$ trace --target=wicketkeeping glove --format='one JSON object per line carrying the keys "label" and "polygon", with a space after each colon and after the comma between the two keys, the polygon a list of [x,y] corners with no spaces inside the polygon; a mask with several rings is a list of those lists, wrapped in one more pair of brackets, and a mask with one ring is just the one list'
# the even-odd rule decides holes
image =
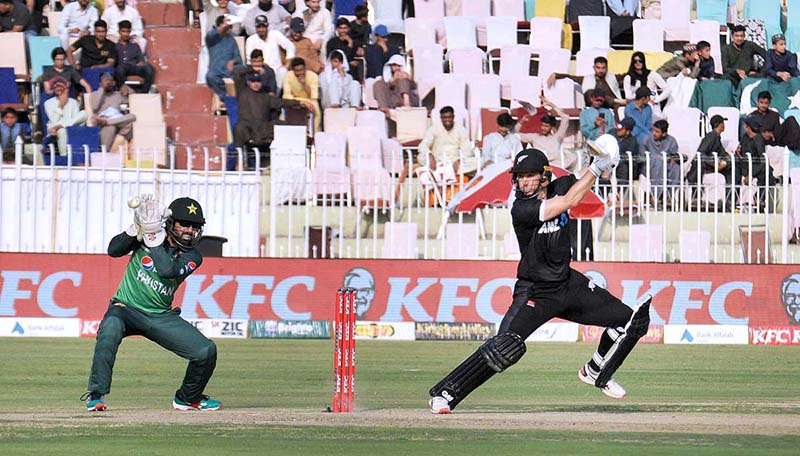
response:
{"label": "wicketkeeping glove", "polygon": [[136,208],[134,217],[137,225],[141,227],[141,231],[145,245],[152,247],[159,245],[164,241],[166,234],[164,229],[165,223],[170,215],[170,211],[165,205],[149,194],[142,196],[140,206]]}

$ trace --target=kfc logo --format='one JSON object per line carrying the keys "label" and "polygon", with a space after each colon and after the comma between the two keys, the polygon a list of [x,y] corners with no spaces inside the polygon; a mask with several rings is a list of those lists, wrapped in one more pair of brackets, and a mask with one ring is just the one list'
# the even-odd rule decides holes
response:
{"label": "kfc logo", "polygon": [[800,273],[794,273],[789,276],[783,281],[781,289],[781,299],[788,315],[789,315],[791,324],[796,325],[800,325]]}

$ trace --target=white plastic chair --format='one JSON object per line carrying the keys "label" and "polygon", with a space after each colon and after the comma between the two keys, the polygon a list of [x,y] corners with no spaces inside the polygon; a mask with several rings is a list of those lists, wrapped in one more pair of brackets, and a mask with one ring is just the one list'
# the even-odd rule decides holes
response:
{"label": "white plastic chair", "polygon": [[696,231],[684,230],[679,233],[680,261],[683,263],[708,263],[710,260],[710,232],[706,231]]}
{"label": "white plastic chair", "polygon": [[450,65],[450,73],[468,76],[475,76],[483,74],[485,65],[485,53],[476,47],[474,48],[468,48],[456,49],[449,51],[447,55]]}
{"label": "white plastic chair", "polygon": [[476,26],[474,22],[471,18],[462,16],[449,16],[444,18],[444,24],[447,41],[447,48],[450,50],[454,49],[471,48],[477,47],[477,41]]}
{"label": "white plastic chair", "polygon": [[324,111],[324,131],[329,132],[337,132],[346,131],[346,129],[355,125],[357,109],[353,108],[326,108]]}
{"label": "white plastic chair", "polygon": [[406,18],[404,23],[405,33],[405,50],[408,52],[414,50],[419,47],[425,46],[429,46],[437,44],[436,35],[437,28],[439,23],[435,20],[415,18]]}
{"label": "white plastic chair", "polygon": [[630,238],[629,242],[630,254],[630,261],[643,262],[661,262],[663,258],[664,248],[663,226],[655,224],[635,224],[630,226]]}
{"label": "white plastic chair", "polygon": [[534,49],[550,49],[561,48],[561,36],[563,24],[560,19],[549,17],[535,17],[530,20],[530,34],[529,45]]}
{"label": "white plastic chair", "polygon": [[581,50],[596,48],[605,49],[610,49],[610,17],[606,16],[578,16],[579,25],[581,42],[580,47]]}
{"label": "white plastic chair", "polygon": [[375,78],[369,78],[365,80],[363,93],[364,99],[364,103],[367,108],[376,109],[378,108],[378,103],[374,96],[374,92],[373,87],[377,79]]}
{"label": "white plastic chair", "polygon": [[425,98],[435,85],[436,81],[443,75],[443,49],[441,45],[437,44],[420,46],[414,51],[413,68],[413,77],[417,84],[420,99]]}
{"label": "white plastic chair", "polygon": [[511,80],[510,93],[511,104],[510,106],[512,110],[520,106],[517,100],[526,102],[538,108],[541,104],[541,98],[542,88],[543,81],[541,77],[528,76]]}
{"label": "white plastic chair", "polygon": [[415,17],[423,17],[431,19],[441,19],[445,17],[445,9],[444,0],[414,0]]}
{"label": "white plastic chair", "polygon": [[500,76],[491,74],[470,78],[467,83],[467,92],[468,106],[470,114],[470,126],[471,138],[474,140],[480,139],[480,134],[481,108],[499,108],[501,105],[501,85]]}
{"label": "white plastic chair", "polygon": [[594,67],[594,59],[600,56],[608,58],[608,49],[597,49],[593,49],[579,50],[576,54],[575,75],[589,75],[594,74],[593,65]]}
{"label": "white plastic chair", "polygon": [[347,130],[349,157],[349,163],[351,170],[353,189],[353,197],[360,206],[368,206],[384,207],[392,201],[392,184],[390,175],[383,165],[380,132],[373,127],[352,127]]}
{"label": "white plastic chair", "polygon": [[404,23],[402,15],[402,0],[372,0],[370,3],[370,9],[374,10],[374,25],[385,25],[390,33],[405,33]]}
{"label": "white plastic chair", "polygon": [[695,141],[699,142],[701,138],[701,131],[703,112],[696,108],[673,108],[669,113],[669,126],[668,133],[676,139],[679,143],[682,141]]}
{"label": "white plastic chair", "polygon": [[309,201],[311,197],[311,171],[308,167],[307,141],[306,126],[275,125],[274,130],[274,139],[270,146],[272,191],[271,197],[281,203],[292,201]]}
{"label": "white plastic chair", "polygon": [[530,75],[530,62],[533,51],[528,45],[513,45],[502,48],[499,74],[503,84],[503,97],[506,99],[510,89],[510,84],[512,80]]}
{"label": "white plastic chair", "polygon": [[445,257],[448,259],[478,259],[479,231],[477,223],[452,223],[447,225],[446,230],[446,251]]}
{"label": "white plastic chair", "polygon": [[347,136],[339,133],[316,132],[314,142],[316,154],[315,166],[312,172],[312,180],[314,184],[314,195],[346,195],[349,201],[351,177],[350,171],[346,163]]}
{"label": "white plastic chair", "polygon": [[711,44],[711,54],[714,59],[716,73],[722,73],[720,38],[720,25],[717,21],[700,20],[692,22],[689,27],[690,42],[695,43],[704,40]]}
{"label": "white plastic chair", "polygon": [[[388,138],[388,124],[385,115],[381,111],[373,110],[361,110],[363,111],[358,111],[355,117],[355,126],[360,127],[373,127],[379,134],[379,138]],[[336,131],[346,131],[346,127],[341,129]]]}
{"label": "white plastic chair", "polygon": [[568,49],[559,48],[557,49],[543,49],[539,50],[539,57],[538,76],[546,79],[551,73],[568,73],[571,57],[571,53]]}
{"label": "white plastic chair", "polygon": [[544,83],[543,91],[545,96],[555,104],[563,109],[578,108],[582,108],[585,104],[583,100],[583,94],[580,85],[568,78],[556,80],[553,86],[548,87]]}
{"label": "white plastic chair", "polygon": [[493,0],[493,15],[497,16],[506,15],[513,16],[516,21],[526,21],[524,0]]}
{"label": "white plastic chair", "polygon": [[690,15],[691,11],[691,0],[661,0],[662,22],[664,29],[666,41],[686,41],[690,39],[689,28],[691,19]]}
{"label": "white plastic chair", "polygon": [[435,102],[434,111],[448,105],[453,107],[456,110],[466,110],[466,82],[465,78],[459,75],[449,74],[443,74],[437,81],[435,87]]}
{"label": "white plastic chair", "polygon": [[494,16],[486,19],[487,41],[487,52],[491,54],[491,51],[498,50],[507,45],[513,45],[517,43],[517,19],[511,16]]}
{"label": "white plastic chair", "polygon": [[4,32],[0,34],[0,49],[4,49],[0,54],[0,67],[9,67],[14,69],[15,75],[27,75],[28,73],[25,36],[23,32]]}
{"label": "white plastic chair", "polygon": [[382,252],[383,259],[413,259],[417,258],[417,237],[418,227],[416,223],[400,222],[386,222],[384,225],[384,240]]}
{"label": "white plastic chair", "polygon": [[701,204],[706,205],[714,206],[720,202],[726,201],[726,183],[725,176],[719,173],[706,173],[702,178],[702,186],[703,190],[701,198]]}
{"label": "white plastic chair", "polygon": [[491,0],[470,0],[461,3],[461,15],[470,18],[475,25],[477,34],[478,45],[485,46],[487,43],[487,20],[491,15]]}
{"label": "white plastic chair", "polygon": [[664,27],[661,20],[645,19],[637,19],[633,21],[633,49],[644,52],[664,52]]}

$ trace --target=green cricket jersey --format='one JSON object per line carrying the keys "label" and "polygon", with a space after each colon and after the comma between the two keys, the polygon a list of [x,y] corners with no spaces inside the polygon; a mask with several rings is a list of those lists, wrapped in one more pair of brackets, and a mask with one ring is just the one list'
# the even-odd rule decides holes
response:
{"label": "green cricket jersey", "polygon": [[149,248],[124,232],[113,238],[109,245],[108,254],[113,257],[120,257],[133,251],[121,282],[113,300],[136,308],[149,313],[162,313],[171,310],[175,292],[180,285],[202,262],[202,255],[194,249],[185,252],[169,247],[166,240],[161,246]]}

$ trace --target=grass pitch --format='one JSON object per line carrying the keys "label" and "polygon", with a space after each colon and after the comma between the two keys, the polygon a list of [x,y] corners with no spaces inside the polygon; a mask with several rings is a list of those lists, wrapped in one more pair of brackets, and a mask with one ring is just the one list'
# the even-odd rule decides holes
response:
{"label": "grass pitch", "polygon": [[94,341],[83,339],[0,339],[3,367],[0,377],[0,455],[86,454],[90,453],[196,455],[243,454],[341,454],[358,455],[403,454],[598,454],[641,455],[674,454],[796,454],[800,443],[800,370],[797,347],[641,345],[615,377],[628,389],[629,398],[615,402],[577,380],[576,371],[595,349],[589,344],[529,344],[528,354],[509,371],[496,376],[467,399],[451,416],[432,416],[427,410],[427,389],[478,346],[477,342],[396,342],[358,341],[356,413],[332,415],[323,411],[331,404],[332,341],[218,340],[219,362],[207,392],[225,402],[223,411],[204,413],[171,411],[171,399],[182,378],[186,362],[142,338],[123,341],[117,361],[108,412],[88,414],[78,398],[85,391]]}

